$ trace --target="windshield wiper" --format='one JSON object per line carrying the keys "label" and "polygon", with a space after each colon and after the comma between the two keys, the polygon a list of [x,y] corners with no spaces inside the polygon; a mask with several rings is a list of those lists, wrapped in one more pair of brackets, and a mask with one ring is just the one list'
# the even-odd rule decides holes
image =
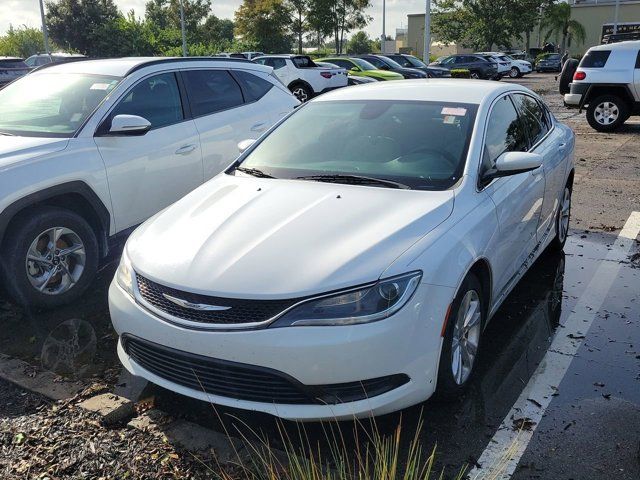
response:
{"label": "windshield wiper", "polygon": [[295,179],[316,181],[332,183],[340,183],[356,185],[378,185],[401,189],[410,189],[410,186],[390,180],[364,176],[348,174],[325,174],[323,175],[313,175],[296,177]]}
{"label": "windshield wiper", "polygon": [[266,173],[261,170],[255,168],[241,167],[236,167],[235,170],[260,178],[276,178]]}

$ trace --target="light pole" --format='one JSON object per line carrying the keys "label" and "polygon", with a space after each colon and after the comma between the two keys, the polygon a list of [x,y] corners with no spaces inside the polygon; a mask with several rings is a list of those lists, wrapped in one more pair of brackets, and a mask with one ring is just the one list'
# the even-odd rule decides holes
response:
{"label": "light pole", "polygon": [[186,57],[187,55],[186,35],[185,30],[184,15],[184,11],[183,0],[180,0],[180,15],[181,25],[182,43],[183,57]]}
{"label": "light pole", "polygon": [[383,0],[383,5],[382,22],[382,26],[381,47],[381,52],[382,54],[386,53],[385,51],[386,35],[385,26],[386,26],[385,22],[386,18],[386,0]]}
{"label": "light pole", "polygon": [[617,34],[618,32],[619,9],[620,0],[616,0],[615,6],[614,23],[613,30],[613,34]]}
{"label": "light pole", "polygon": [[424,51],[423,58],[425,63],[427,64],[429,63],[430,51],[431,35],[430,30],[431,22],[430,13],[431,15],[430,8],[430,0],[426,0],[425,13],[424,36]]}
{"label": "light pole", "polygon": [[43,0],[39,0],[40,11],[41,15],[41,26],[43,35],[45,52],[48,55],[50,55],[48,36],[45,19],[45,15],[44,11]]}

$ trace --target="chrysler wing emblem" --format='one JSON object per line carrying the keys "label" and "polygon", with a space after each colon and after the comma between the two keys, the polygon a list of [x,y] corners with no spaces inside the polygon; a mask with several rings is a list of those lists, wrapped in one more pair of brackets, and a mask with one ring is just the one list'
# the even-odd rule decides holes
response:
{"label": "chrysler wing emblem", "polygon": [[224,311],[229,309],[232,307],[194,303],[181,299],[172,296],[165,293],[163,293],[163,297],[177,305],[188,309],[202,311]]}

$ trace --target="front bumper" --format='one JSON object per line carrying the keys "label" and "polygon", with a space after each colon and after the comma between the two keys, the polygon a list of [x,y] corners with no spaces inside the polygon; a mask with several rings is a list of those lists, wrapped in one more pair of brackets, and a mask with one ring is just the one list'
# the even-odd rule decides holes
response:
{"label": "front bumper", "polygon": [[406,306],[390,318],[369,324],[349,326],[340,326],[267,328],[241,331],[208,331],[188,329],[165,321],[146,310],[118,286],[114,280],[109,289],[109,304],[113,325],[120,337],[127,334],[180,351],[213,359],[267,368],[285,375],[306,386],[340,384],[400,374],[409,377],[409,381],[385,393],[361,400],[332,404],[292,404],[251,401],[208,393],[202,389],[190,388],[148,370],[126,353],[121,340],[118,345],[118,354],[122,363],[129,372],[175,392],[220,405],[262,412],[293,420],[340,420],[386,414],[424,401],[435,391],[441,343],[440,333],[447,307],[454,294],[452,288],[422,284]]}

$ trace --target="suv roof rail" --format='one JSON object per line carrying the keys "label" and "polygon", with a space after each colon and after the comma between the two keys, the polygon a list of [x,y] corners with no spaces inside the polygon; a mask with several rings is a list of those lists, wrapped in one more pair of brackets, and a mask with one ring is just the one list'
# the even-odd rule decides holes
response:
{"label": "suv roof rail", "polygon": [[161,58],[145,61],[138,64],[127,71],[124,76],[127,76],[136,71],[149,66],[167,63],[179,62],[200,61],[225,62],[244,63],[256,64],[253,61],[245,58],[225,57],[206,57],[203,56],[199,57],[177,57]]}

